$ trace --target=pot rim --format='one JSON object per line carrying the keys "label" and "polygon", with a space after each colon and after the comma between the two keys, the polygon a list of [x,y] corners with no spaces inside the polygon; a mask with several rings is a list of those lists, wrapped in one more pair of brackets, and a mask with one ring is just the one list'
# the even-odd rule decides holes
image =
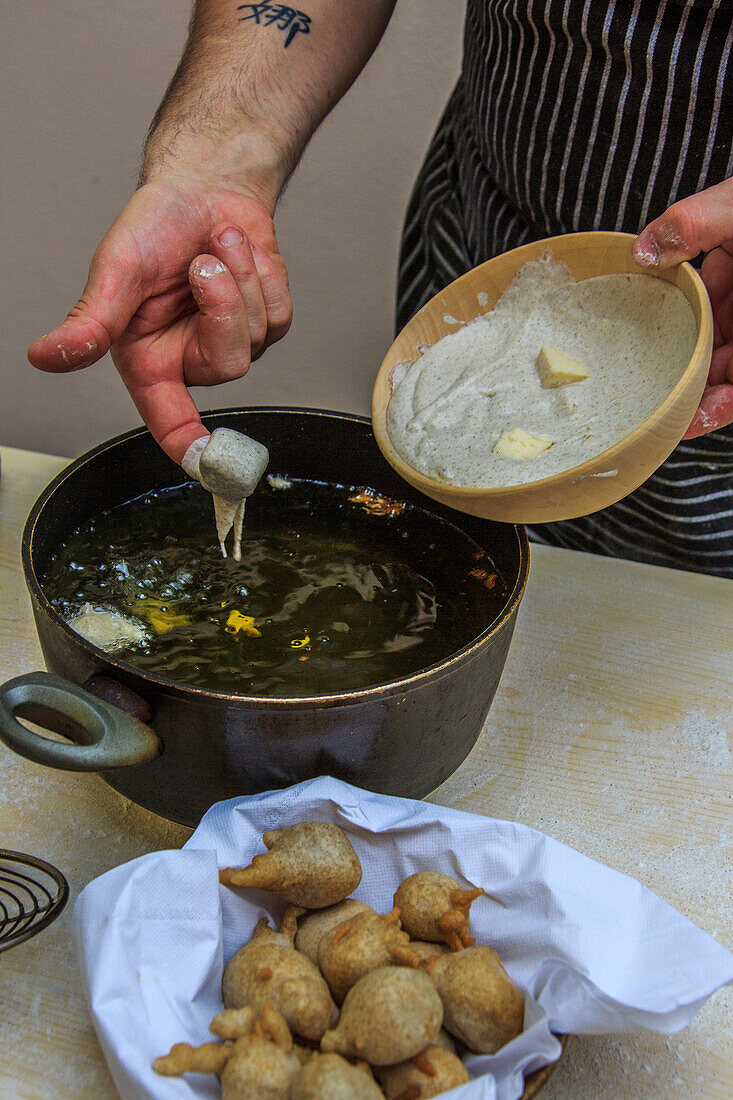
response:
{"label": "pot rim", "polygon": [[[295,697],[277,697],[248,695],[189,685],[139,668],[100,649],[72,630],[48,600],[35,569],[33,558],[33,539],[42,512],[56,491],[99,455],[131,440],[150,433],[144,426],[119,434],[87,451],[62,469],[37,498],[26,521],[22,534],[21,555],[26,583],[32,597],[41,609],[72,643],[80,646],[96,659],[101,659],[128,678],[132,676],[170,694],[198,701],[227,700],[233,704],[274,708],[278,710],[296,710],[354,705],[365,699],[402,693],[413,687],[441,678],[486,644],[514,614],[525,589],[529,573],[529,543],[525,527],[515,524],[506,525],[513,528],[519,544],[519,565],[516,582],[501,611],[488,627],[463,647],[442,660],[407,676],[347,692]],[[372,418],[334,410],[294,406],[247,406],[204,410],[200,414],[204,424],[207,417],[245,413],[312,416],[334,418],[372,427]],[[184,481],[191,480],[181,470]],[[427,507],[431,499],[425,497]]]}

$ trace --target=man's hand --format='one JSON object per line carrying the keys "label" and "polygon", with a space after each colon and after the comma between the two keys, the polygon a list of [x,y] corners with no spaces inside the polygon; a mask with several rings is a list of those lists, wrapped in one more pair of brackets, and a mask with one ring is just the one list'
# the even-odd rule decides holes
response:
{"label": "man's hand", "polygon": [[292,311],[285,267],[278,250],[272,219],[275,204],[310,135],[351,84],[376,47],[394,8],[395,0],[308,0],[308,12],[267,4],[233,4],[228,0],[196,0],[185,51],[152,125],[143,157],[143,185],[131,198],[95,252],[84,294],[61,326],[29,347],[30,363],[45,371],[63,372],[87,367],[112,348],[112,357],[145,423],[173,461],[180,462],[191,442],[207,434],[186,386],[214,384],[244,375],[253,359],[288,330]]}
{"label": "man's hand", "polygon": [[187,387],[213,385],[243,376],[265,348],[288,331],[292,313],[286,270],[278,250],[272,218],[263,202],[234,189],[178,180],[174,183],[149,182],[134,194],[96,250],[82,297],[59,327],[31,344],[27,354],[33,366],[52,373],[79,370],[97,361],[112,347],[113,359],[139,411],[155,438],[174,461],[180,462],[190,443],[206,433]]}
{"label": "man's hand", "polygon": [[709,293],[714,317],[714,347],[708,381],[699,407],[684,437],[691,439],[733,423],[733,177],[706,190],[677,202],[645,228],[634,244],[634,257],[640,265],[651,268],[666,268],[685,260],[692,259],[701,252],[707,252],[701,270],[701,275]]}

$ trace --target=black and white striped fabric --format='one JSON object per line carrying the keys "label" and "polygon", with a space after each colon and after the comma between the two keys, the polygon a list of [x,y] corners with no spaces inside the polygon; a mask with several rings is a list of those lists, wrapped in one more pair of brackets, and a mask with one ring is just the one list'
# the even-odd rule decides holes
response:
{"label": "black and white striped fabric", "polygon": [[[477,264],[517,245],[561,233],[594,229],[616,229],[637,233],[676,200],[733,175],[733,0],[468,0],[462,74],[438,126],[411,199],[404,228],[398,290],[397,329],[447,283]],[[733,577],[733,426],[679,445],[667,461],[640,489],[612,507],[588,517],[532,528],[535,540],[566,547]]]}

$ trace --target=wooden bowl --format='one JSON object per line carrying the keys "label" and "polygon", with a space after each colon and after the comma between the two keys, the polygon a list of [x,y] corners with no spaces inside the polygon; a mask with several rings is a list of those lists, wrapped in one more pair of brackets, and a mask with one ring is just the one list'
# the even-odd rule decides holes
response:
{"label": "wooden bowl", "polygon": [[490,310],[524,264],[550,253],[558,261],[566,264],[577,281],[600,275],[620,273],[647,273],[634,262],[631,251],[634,235],[614,232],[587,232],[554,237],[525,245],[485,262],[456,280],[431,300],[410,320],[389,349],[375,382],[372,404],[373,431],[384,457],[403,478],[426,495],[465,513],[515,523],[543,523],[585,515],[619,501],[643,483],[671,453],[689,426],[705,386],[711,358],[713,330],[711,306],[702,279],[687,262],[653,274],[679,287],[691,304],[699,331],[692,357],[681,378],[655,412],[635,430],[607,450],[566,471],[533,482],[496,488],[458,487],[425,475],[406,462],[396,451],[387,432],[387,409],[393,390],[393,373],[396,365],[415,362],[423,350],[457,328],[451,321],[467,322]]}

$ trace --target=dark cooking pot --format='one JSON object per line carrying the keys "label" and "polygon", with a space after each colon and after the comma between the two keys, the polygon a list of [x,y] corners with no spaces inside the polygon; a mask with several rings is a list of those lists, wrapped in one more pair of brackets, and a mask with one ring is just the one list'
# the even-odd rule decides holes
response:
{"label": "dark cooking pot", "polygon": [[[209,806],[220,799],[289,785],[319,774],[329,774],[381,793],[421,798],[457,769],[478,738],[504,665],[528,571],[528,544],[524,529],[466,516],[426,499],[400,479],[377,450],[368,419],[320,410],[249,409],[211,412],[202,417],[209,430],[221,425],[243,431],[268,445],[271,470],[297,477],[373,487],[378,492],[424,506],[461,528],[486,549],[507,582],[511,594],[500,616],[473,642],[445,660],[411,676],[350,693],[306,698],[263,698],[203,690],[139,670],[122,659],[106,654],[70,630],[51,606],[39,581],[54,550],[79,526],[105,510],[154,489],[181,484],[186,475],[160,451],[147,430],[135,430],[101,445],[67,467],[44,491],[32,509],[23,534],[21,557],[48,672],[19,677],[0,688],[0,737],[16,751],[34,761],[60,768],[99,772],[108,783],[134,801],[175,821],[194,826]],[[15,714],[67,735],[75,744],[63,743],[38,735],[16,720]]]}

